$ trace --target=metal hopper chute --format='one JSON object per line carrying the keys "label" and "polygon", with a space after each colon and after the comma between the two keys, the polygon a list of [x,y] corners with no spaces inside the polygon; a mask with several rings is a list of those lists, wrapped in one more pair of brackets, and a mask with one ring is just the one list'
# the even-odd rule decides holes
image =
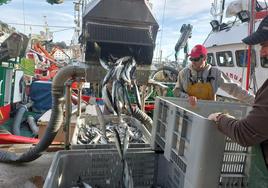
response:
{"label": "metal hopper chute", "polygon": [[158,25],[152,14],[147,0],[92,0],[86,7],[83,16],[83,31],[81,39],[82,43],[86,44],[86,60],[88,61],[99,58],[108,60],[110,56],[116,57],[129,56],[134,56],[138,64],[150,65],[152,63],[153,51],[155,46],[155,42],[158,29]]}

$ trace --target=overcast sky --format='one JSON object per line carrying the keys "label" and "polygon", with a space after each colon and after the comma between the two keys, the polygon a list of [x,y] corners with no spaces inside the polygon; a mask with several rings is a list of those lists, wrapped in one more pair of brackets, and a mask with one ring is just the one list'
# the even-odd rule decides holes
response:
{"label": "overcast sky", "polygon": [[[171,60],[174,60],[174,47],[180,35],[180,29],[183,24],[189,24],[193,25],[193,32],[192,37],[189,41],[190,47],[198,43],[203,43],[211,29],[209,22],[211,21],[212,17],[210,11],[212,0],[151,0],[153,7],[153,12],[160,26],[160,30],[158,33],[157,43],[155,51],[155,56],[159,56],[160,48],[163,52],[163,58],[167,57]],[[0,20],[6,23],[12,23],[40,25],[44,25],[45,20],[43,16],[46,16],[46,20],[49,26],[61,26],[67,28],[55,27],[51,27],[50,30],[54,32],[53,36],[55,42],[60,41],[64,41],[69,44],[73,35],[73,29],[68,29],[68,27],[74,27],[74,19],[73,0],[65,0],[64,4],[56,5],[51,5],[46,2],[46,0],[11,0],[10,3],[0,6]],[[16,27],[20,32],[30,33],[30,26],[28,26],[9,24]],[[32,33],[38,33],[45,28],[32,26]],[[166,1],[166,7],[164,5]],[[67,29],[64,31],[60,30]]]}

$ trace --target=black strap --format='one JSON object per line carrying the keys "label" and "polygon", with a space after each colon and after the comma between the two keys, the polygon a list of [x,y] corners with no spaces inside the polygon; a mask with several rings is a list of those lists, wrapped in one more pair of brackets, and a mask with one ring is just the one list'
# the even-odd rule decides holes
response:
{"label": "black strap", "polygon": [[204,82],[202,75],[201,77],[197,77],[196,81],[195,79],[194,81],[192,74],[191,69],[189,69],[190,78],[189,79],[192,84],[195,84],[200,80],[203,84]]}
{"label": "black strap", "polygon": [[190,75],[189,79],[192,85],[196,83],[197,83],[193,78],[191,69],[189,69],[189,73]]}
{"label": "black strap", "polygon": [[[209,71],[208,75],[206,79],[206,82],[212,82],[210,81],[215,80],[215,77],[210,74],[212,74],[211,71],[212,73],[212,68],[210,68]],[[189,79],[192,85],[193,84],[197,83],[197,81],[198,80],[200,79],[198,77],[197,79],[197,80],[195,80],[193,78],[191,69],[189,69],[189,75],[190,75]],[[202,74],[200,81],[203,83],[204,83],[203,76]]]}
{"label": "black strap", "polygon": [[212,82],[210,81],[215,80],[215,76],[214,78],[211,74],[212,70],[212,68],[210,68],[209,71],[207,78],[207,82]]}

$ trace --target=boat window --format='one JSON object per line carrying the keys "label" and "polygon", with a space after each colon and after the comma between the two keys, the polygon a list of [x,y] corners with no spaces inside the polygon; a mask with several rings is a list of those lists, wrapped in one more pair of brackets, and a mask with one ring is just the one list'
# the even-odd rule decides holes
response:
{"label": "boat window", "polygon": [[[237,50],[235,53],[237,66],[240,67],[246,67],[247,65],[247,57],[248,55],[247,50]],[[251,61],[255,66],[256,68],[256,54],[254,50],[253,49],[252,54]]]}
{"label": "boat window", "polygon": [[213,53],[208,53],[207,56],[207,63],[213,66],[215,66],[216,65],[214,55],[213,57]]}
{"label": "boat window", "polygon": [[268,57],[262,57],[260,58],[261,62],[261,66],[265,68],[268,68]]}
{"label": "boat window", "polygon": [[232,52],[230,51],[223,51],[221,52],[216,52],[217,64],[219,66],[233,67],[234,65],[232,56]]}

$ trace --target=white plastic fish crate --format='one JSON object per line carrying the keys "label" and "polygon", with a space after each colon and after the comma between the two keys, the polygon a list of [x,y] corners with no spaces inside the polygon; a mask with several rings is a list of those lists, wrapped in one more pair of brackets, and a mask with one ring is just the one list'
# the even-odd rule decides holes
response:
{"label": "white plastic fish crate", "polygon": [[[80,150],[58,151],[54,157],[44,184],[44,188],[56,188],[77,187],[77,181],[82,181],[88,184],[94,188],[117,188],[121,187],[122,183],[121,179],[122,175],[122,165],[117,150],[109,149],[111,150],[93,149],[91,150]],[[135,188],[149,188],[153,187],[162,188],[178,188],[183,182],[179,176],[177,167],[173,163],[166,160],[163,154],[157,154],[153,151],[148,149],[129,149],[127,153],[127,160],[129,167],[132,171],[132,175]]]}
{"label": "white plastic fish crate", "polygon": [[[89,123],[89,122],[93,124],[99,124],[99,120],[98,120],[97,116],[84,115],[77,119],[77,124],[74,131],[71,142],[71,149],[108,149],[115,148],[115,144],[114,143],[102,144],[78,144],[77,142],[79,133],[79,129],[81,125]],[[147,129],[141,122],[134,118],[129,116],[123,116],[123,119],[129,122],[131,121],[140,130],[145,138],[145,143],[129,143],[129,148],[150,148],[151,135],[150,133]],[[112,122],[116,124],[118,121],[118,117],[113,115],[104,115],[104,119],[105,123]]]}
{"label": "white plastic fish crate", "polygon": [[247,181],[248,177],[246,176],[246,172],[249,170],[245,168],[248,168],[249,166],[245,164],[251,159],[248,156],[249,150],[247,147],[243,147],[232,141],[230,138],[226,137],[226,140],[224,153],[221,172],[220,183],[219,183],[221,188],[230,187],[239,187],[237,188],[247,187],[248,183]]}
{"label": "white plastic fish crate", "polygon": [[156,100],[153,122],[152,139],[151,146],[156,150],[163,150],[166,159],[173,162],[180,169],[180,174],[184,176],[184,184],[181,188],[187,188],[204,187],[211,188],[228,186],[233,187],[240,185],[246,186],[247,173],[248,149],[233,142],[218,131],[211,121],[207,119],[208,115],[214,112],[225,112],[237,118],[242,118],[248,113],[250,107],[240,103],[230,103],[199,100],[195,108],[191,107],[186,99],[166,97],[158,97]]}

